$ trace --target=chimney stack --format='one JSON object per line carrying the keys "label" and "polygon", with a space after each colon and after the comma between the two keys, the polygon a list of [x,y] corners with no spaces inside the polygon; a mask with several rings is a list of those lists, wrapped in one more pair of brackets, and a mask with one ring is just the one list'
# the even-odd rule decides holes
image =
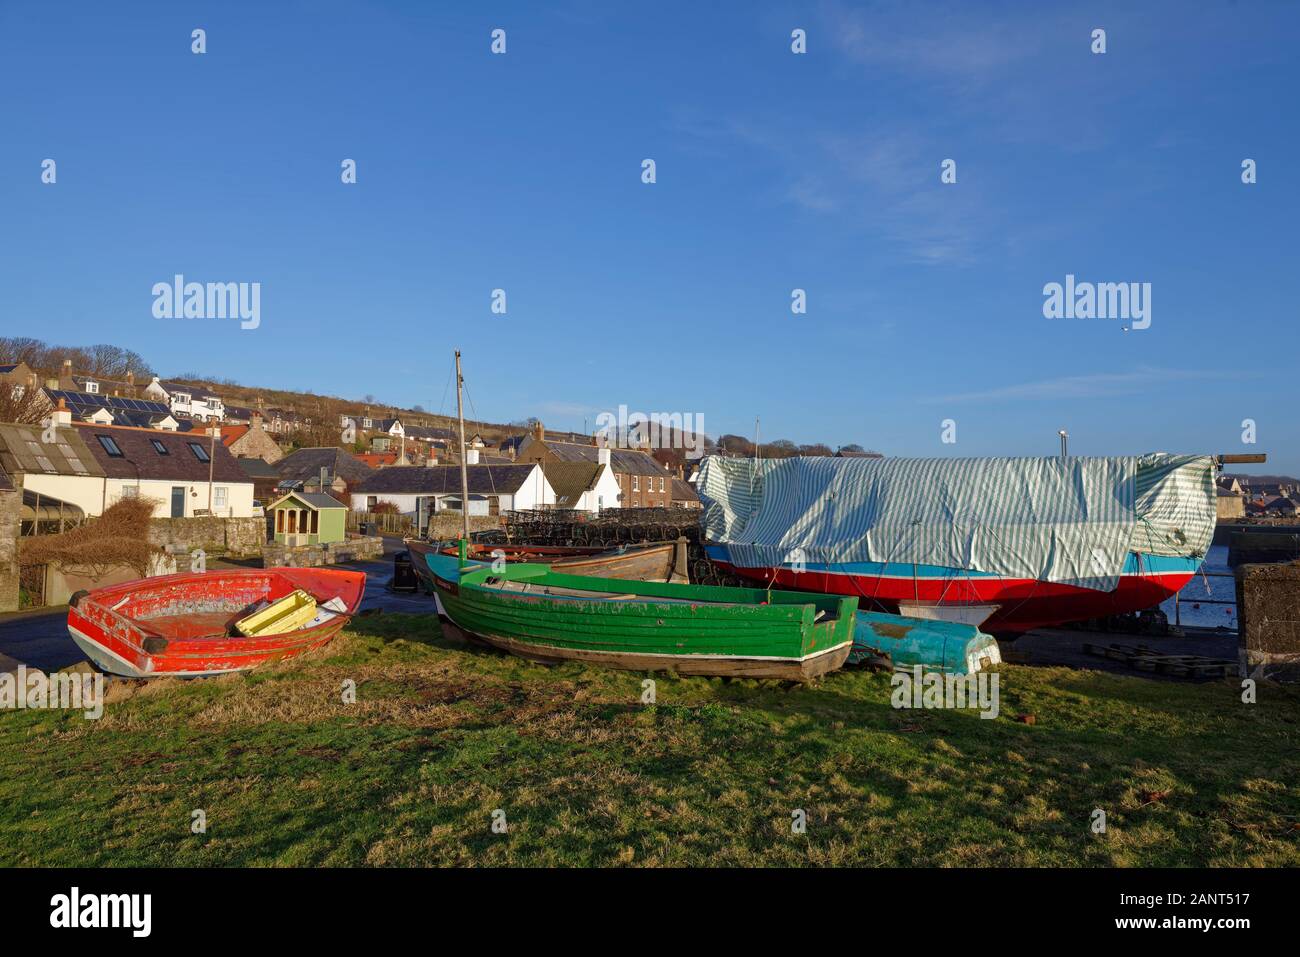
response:
{"label": "chimney stack", "polygon": [[72,374],[72,362],[70,358],[65,358],[62,362],[62,375],[69,378]]}
{"label": "chimney stack", "polygon": [[135,382],[133,370],[128,369],[125,376],[126,382],[128,386],[134,386]]}
{"label": "chimney stack", "polygon": [[602,446],[598,448],[598,456],[597,460],[600,465],[611,466],[611,450],[606,446]]}
{"label": "chimney stack", "polygon": [[67,408],[64,399],[60,397],[58,404],[51,417],[52,424],[56,427],[71,427],[71,413]]}
{"label": "chimney stack", "polygon": [[533,435],[536,440],[540,441],[544,440],[545,431],[543,423],[538,421],[533,424]]}

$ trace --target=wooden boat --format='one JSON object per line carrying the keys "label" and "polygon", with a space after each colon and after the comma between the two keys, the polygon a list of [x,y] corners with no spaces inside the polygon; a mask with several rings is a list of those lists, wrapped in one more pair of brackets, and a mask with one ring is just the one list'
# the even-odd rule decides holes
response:
{"label": "wooden boat", "polygon": [[[470,544],[467,555],[472,561],[490,564],[500,555],[506,563],[537,562],[548,564],[558,572],[595,577],[644,581],[667,581],[674,573],[675,543],[653,543],[616,548]],[[458,547],[455,543],[438,545],[408,539],[405,544],[412,555],[412,563],[417,575],[432,589],[432,581],[423,557],[433,552],[450,557],[458,556]]]}
{"label": "wooden boat", "polygon": [[462,633],[505,651],[543,662],[573,660],[632,670],[672,670],[683,674],[741,676],[805,681],[841,667],[852,649],[857,599],[779,591],[603,579],[566,574],[543,564],[515,564],[498,571],[482,564],[459,567],[456,559],[437,554],[425,558],[443,615]]}
{"label": "wooden boat", "polygon": [[[357,571],[313,568],[277,568],[273,569],[237,569],[159,577],[130,582],[75,595],[69,608],[68,627],[71,637],[96,665],[108,672],[131,677],[200,676],[242,671],[270,661],[292,657],[325,644],[343,628],[362,600],[366,574]],[[240,634],[237,624],[251,634]]]}

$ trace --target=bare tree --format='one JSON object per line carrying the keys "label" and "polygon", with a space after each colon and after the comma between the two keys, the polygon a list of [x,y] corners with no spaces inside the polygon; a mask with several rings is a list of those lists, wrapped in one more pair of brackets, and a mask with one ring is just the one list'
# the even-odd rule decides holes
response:
{"label": "bare tree", "polygon": [[33,388],[16,383],[10,384],[0,383],[0,422],[27,424],[39,424],[50,409],[49,402],[39,388]]}

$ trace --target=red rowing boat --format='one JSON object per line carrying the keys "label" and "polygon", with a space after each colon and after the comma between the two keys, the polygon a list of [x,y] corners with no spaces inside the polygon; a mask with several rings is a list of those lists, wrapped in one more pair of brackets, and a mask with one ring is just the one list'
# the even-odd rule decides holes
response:
{"label": "red rowing boat", "polygon": [[[173,575],[133,581],[73,596],[68,617],[69,635],[102,670],[130,677],[203,676],[248,670],[266,662],[288,658],[324,645],[346,625],[362,599],[365,583],[364,572],[318,568],[279,568],[271,569],[237,569]],[[244,637],[235,630],[235,623],[254,610],[293,595],[297,591],[308,593],[318,604],[313,618],[294,630]]]}

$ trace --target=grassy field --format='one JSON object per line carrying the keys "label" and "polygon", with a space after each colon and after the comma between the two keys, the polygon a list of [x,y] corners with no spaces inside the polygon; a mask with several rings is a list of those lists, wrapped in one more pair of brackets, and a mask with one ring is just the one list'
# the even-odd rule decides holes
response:
{"label": "grassy field", "polygon": [[[1255,705],[1241,704],[1239,683],[1183,684],[1060,669],[1001,667],[1001,717],[983,721],[973,712],[894,710],[887,674],[846,670],[809,687],[658,675],[656,705],[641,704],[643,675],[573,666],[545,667],[443,639],[436,618],[388,615],[355,620],[353,630],[313,657],[242,676],[189,682],[117,683],[98,722],[64,712],[0,711],[0,865],[1121,865],[1300,865],[1300,693],[1264,684]],[[1089,831],[1095,807],[1107,811],[1107,834]],[[343,704],[341,690],[346,679],[357,682],[357,703]],[[206,813],[207,833],[190,833],[195,809]],[[806,833],[791,831],[794,810],[806,812]],[[506,833],[491,829],[496,810],[504,811]]]}

